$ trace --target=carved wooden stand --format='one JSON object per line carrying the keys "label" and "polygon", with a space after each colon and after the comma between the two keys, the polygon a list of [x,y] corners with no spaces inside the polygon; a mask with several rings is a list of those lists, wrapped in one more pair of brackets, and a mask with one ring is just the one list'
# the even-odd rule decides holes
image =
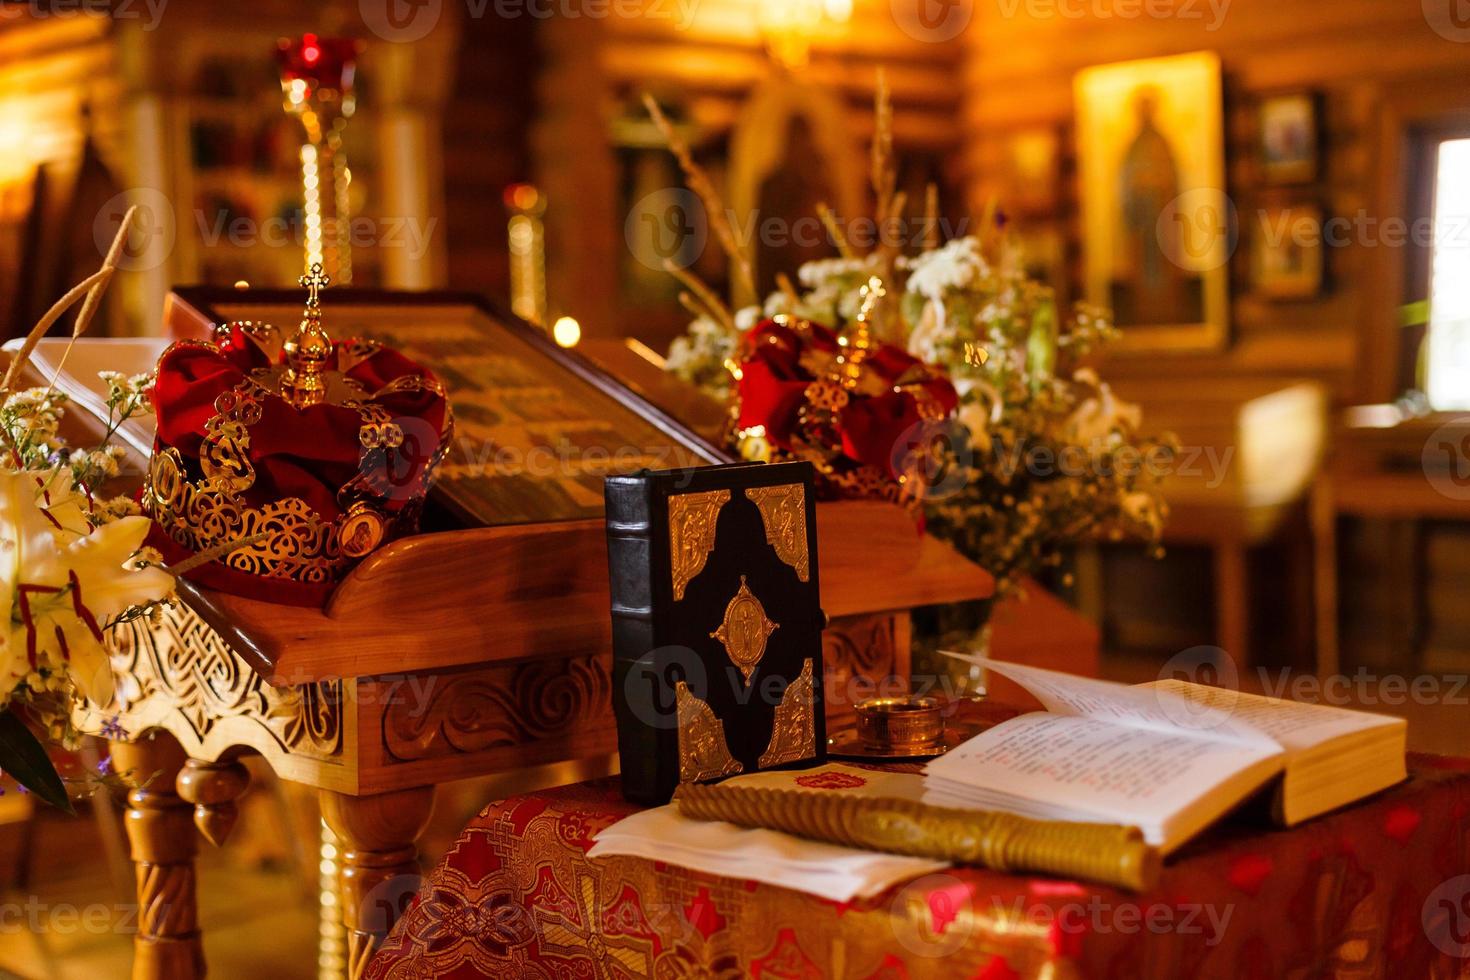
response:
{"label": "carved wooden stand", "polygon": [[[179,586],[190,602],[168,608],[155,624],[135,620],[110,637],[116,701],[104,709],[81,709],[74,721],[88,732],[114,720],[129,736],[115,745],[117,768],[145,781],[129,798],[128,824],[143,914],[136,945],[134,979],[201,977],[204,968],[196,918],[193,825],[215,845],[227,838],[249,779],[238,758],[246,752],[259,754],[279,776],[320,790],[324,817],[343,847],[341,882],[351,978],[356,979],[418,886],[415,840],[430,816],[434,785],[451,780],[495,775],[497,793],[508,794],[610,774],[616,770],[616,732],[611,709],[610,617],[601,521],[441,532],[392,542],[356,567],[322,610],[272,605]],[[824,635],[829,729],[850,720],[853,698],[872,692],[853,678],[908,677],[908,607],[988,595],[990,577],[936,541],[919,536],[905,514],[886,505],[844,504],[818,507],[824,608],[833,618]]]}
{"label": "carved wooden stand", "polygon": [[[587,778],[614,772],[616,736],[610,709],[610,658],[596,655],[273,687],[188,607],[179,604],[154,625],[128,623],[111,641],[118,699],[105,711],[82,711],[77,724],[94,731],[112,717],[134,740],[113,742],[115,766],[145,783],[130,794],[127,821],[141,909],[133,975],[135,979],[202,977],[204,965],[196,916],[193,826],[216,847],[226,840],[238,817],[237,802],[250,781],[239,755],[256,752],[282,777],[320,788],[324,818],[343,843],[342,900],[348,939],[349,977],[361,976],[372,953],[417,890],[418,869],[415,841],[430,817],[435,783],[490,773],[520,773],[526,786]],[[853,677],[879,678],[908,675],[907,614],[874,614],[835,619],[823,636],[831,696],[828,715],[838,722],[852,713],[844,695]]]}

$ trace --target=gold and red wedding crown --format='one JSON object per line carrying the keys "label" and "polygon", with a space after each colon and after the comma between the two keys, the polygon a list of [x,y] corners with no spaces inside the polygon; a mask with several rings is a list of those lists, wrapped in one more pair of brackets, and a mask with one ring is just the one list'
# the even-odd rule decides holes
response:
{"label": "gold and red wedding crown", "polygon": [[154,392],[157,434],[141,503],[156,524],[150,540],[171,563],[202,554],[216,555],[188,575],[209,586],[253,598],[302,605],[320,605],[353,565],[384,542],[414,532],[436,468],[452,437],[452,415],[442,386],[429,371],[388,346],[362,339],[333,342],[323,325],[319,292],[330,282],[317,264],[300,282],[309,292],[297,331],[287,336],[270,324],[239,321],[216,325],[213,342],[179,341],[160,357]]}
{"label": "gold and red wedding crown", "polygon": [[779,315],[759,323],[746,335],[742,357],[733,374],[736,380],[732,405],[734,438],[744,454],[750,439],[759,457],[808,459],[816,468],[818,493],[832,497],[880,499],[907,504],[916,510],[924,495],[931,444],[959,400],[946,372],[874,337],[871,322],[879,302],[886,294],[880,279],[872,276],[861,289],[862,308],[847,330],[841,332],[800,317]]}

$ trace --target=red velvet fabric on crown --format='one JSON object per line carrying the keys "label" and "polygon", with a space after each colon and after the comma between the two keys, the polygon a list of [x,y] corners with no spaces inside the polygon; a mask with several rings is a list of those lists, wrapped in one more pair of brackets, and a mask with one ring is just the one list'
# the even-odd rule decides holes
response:
{"label": "red velvet fabric on crown", "polygon": [[334,343],[326,367],[325,395],[319,403],[297,406],[282,390],[289,371],[279,332],[266,325],[236,323],[220,330],[218,343],[181,342],[170,347],[159,360],[154,396],[158,432],[143,504],[156,521],[152,541],[171,562],[250,535],[268,533],[268,538],[198,567],[187,576],[215,588],[268,601],[319,606],[358,558],[381,542],[413,531],[436,465],[448,443],[452,422],[444,391],[431,372],[388,347],[357,340]]}
{"label": "red velvet fabric on crown", "polygon": [[[946,416],[955,409],[958,399],[949,378],[899,348],[884,343],[874,347],[865,365],[871,376],[866,389],[853,394],[837,412],[834,432],[825,433],[827,450],[838,450],[847,461],[871,467],[893,481],[902,475],[895,466],[913,447],[914,434],[925,417],[923,402],[928,402],[935,416]],[[743,429],[763,427],[767,440],[780,450],[796,450],[810,391],[842,348],[835,330],[811,321],[783,322],[768,318],[749,332],[740,368],[738,425]]]}

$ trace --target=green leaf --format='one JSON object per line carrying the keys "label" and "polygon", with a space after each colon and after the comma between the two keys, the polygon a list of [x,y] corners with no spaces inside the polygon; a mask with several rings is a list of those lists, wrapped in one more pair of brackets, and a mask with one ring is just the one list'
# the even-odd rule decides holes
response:
{"label": "green leaf", "polygon": [[1048,300],[1038,305],[1033,315],[1031,328],[1027,343],[1027,363],[1030,385],[1033,392],[1039,391],[1052,376],[1056,366],[1058,343],[1058,324],[1054,303]]}
{"label": "green leaf", "polygon": [[910,333],[919,323],[923,314],[924,307],[927,301],[925,297],[917,293],[904,292],[900,300],[900,310]]}
{"label": "green leaf", "polygon": [[28,790],[49,804],[71,815],[75,812],[64,786],[42,744],[20,718],[11,711],[0,712],[0,768]]}

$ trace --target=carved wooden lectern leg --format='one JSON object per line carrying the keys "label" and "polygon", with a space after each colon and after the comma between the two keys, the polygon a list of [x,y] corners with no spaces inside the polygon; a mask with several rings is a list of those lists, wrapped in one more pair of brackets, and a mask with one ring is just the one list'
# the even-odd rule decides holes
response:
{"label": "carved wooden lectern leg", "polygon": [[197,840],[190,820],[192,807],[176,794],[176,779],[186,760],[184,752],[173,736],[160,732],[136,742],[111,743],[115,771],[132,773],[142,786],[129,794],[125,822],[135,873],[138,912],[132,977],[136,980],[182,980],[204,976],[205,966],[197,919],[195,859]]}
{"label": "carved wooden lectern leg", "polygon": [[372,955],[418,890],[419,874],[415,842],[427,824],[433,807],[433,787],[418,788],[358,798],[329,791],[321,792],[323,817],[342,843],[341,903],[343,920],[347,935],[348,978],[361,978]]}

